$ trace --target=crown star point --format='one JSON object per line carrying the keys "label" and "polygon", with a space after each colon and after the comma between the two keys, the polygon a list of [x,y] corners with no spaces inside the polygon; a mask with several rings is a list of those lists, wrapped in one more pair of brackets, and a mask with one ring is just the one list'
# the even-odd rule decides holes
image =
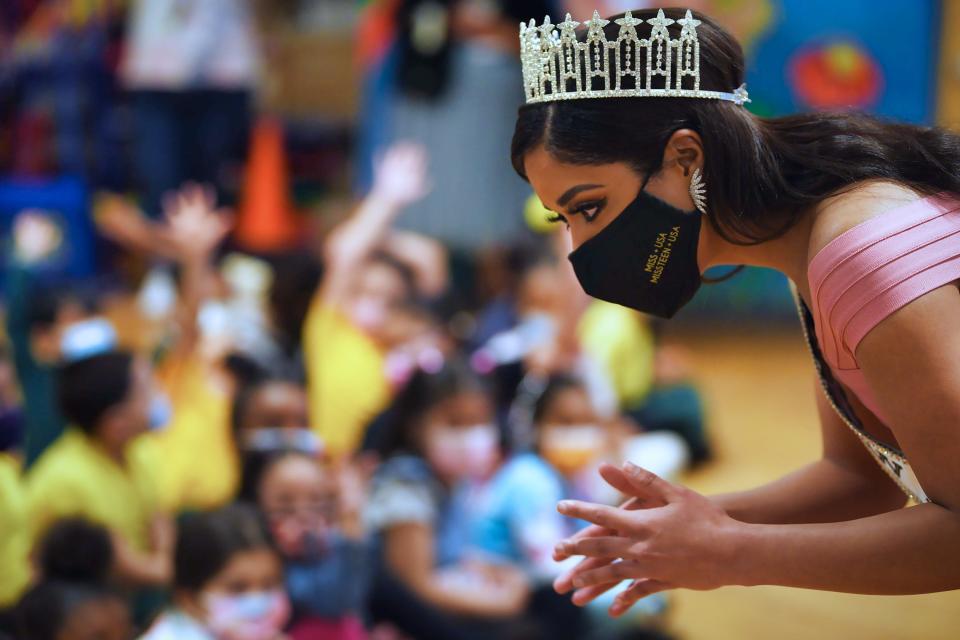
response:
{"label": "crown star point", "polygon": [[676,22],[681,25],[683,35],[691,32],[695,32],[696,27],[702,24],[702,21],[698,20],[693,17],[692,12],[688,9],[685,14],[684,18],[679,19]]}
{"label": "crown star point", "polygon": [[543,24],[539,28],[540,33],[542,38],[548,41],[552,39],[552,36],[555,30],[554,26],[549,15],[546,15]]}
{"label": "crown star point", "polygon": [[639,25],[643,24],[643,21],[632,16],[632,12],[627,11],[622,18],[615,20],[615,23],[622,27],[630,28],[634,28]]}
{"label": "crown star point", "polygon": [[571,14],[567,13],[564,21],[558,25],[563,31],[572,31],[576,29],[581,23],[572,19]]}
{"label": "crown star point", "polygon": [[656,32],[660,30],[666,31],[666,27],[674,23],[674,19],[666,18],[662,9],[658,9],[657,17],[646,20],[646,22],[653,27],[653,31]]}
{"label": "crown star point", "polygon": [[590,20],[584,23],[588,27],[591,32],[595,32],[603,29],[607,25],[609,24],[609,21],[602,18],[599,13],[598,10],[594,10],[593,15]]}

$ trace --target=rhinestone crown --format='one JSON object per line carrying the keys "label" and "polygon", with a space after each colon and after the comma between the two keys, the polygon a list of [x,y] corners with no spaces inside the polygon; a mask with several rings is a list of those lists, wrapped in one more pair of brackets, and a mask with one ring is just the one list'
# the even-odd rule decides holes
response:
{"label": "rhinestone crown", "polygon": [[[725,100],[741,105],[750,101],[744,84],[732,92],[700,90],[700,48],[695,27],[701,24],[688,9],[684,18],[675,21],[666,17],[660,8],[656,17],[645,21],[652,27],[649,38],[639,38],[636,27],[645,23],[628,12],[614,23],[620,26],[617,40],[607,40],[604,30],[609,21],[602,19],[596,10],[590,20],[584,23],[587,29],[585,41],[579,42],[575,29],[581,25],[567,14],[564,22],[553,26],[548,15],[540,27],[533,21],[519,25],[524,88],[527,104],[573,99],[623,97],[687,97]],[[675,22],[681,26],[680,38],[671,40],[667,27]],[[640,48],[646,50],[646,68],[638,68]],[[632,86],[623,89],[622,82],[626,77],[633,77]]]}

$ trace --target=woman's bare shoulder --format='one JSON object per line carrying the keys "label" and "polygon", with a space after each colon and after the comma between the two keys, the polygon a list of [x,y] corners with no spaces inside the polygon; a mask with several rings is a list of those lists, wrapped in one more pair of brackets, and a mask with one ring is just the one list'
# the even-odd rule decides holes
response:
{"label": "woman's bare shoulder", "polygon": [[893,209],[917,200],[923,196],[907,186],[889,181],[865,181],[825,199],[815,208],[808,248],[808,255],[812,257],[839,235],[860,224]]}

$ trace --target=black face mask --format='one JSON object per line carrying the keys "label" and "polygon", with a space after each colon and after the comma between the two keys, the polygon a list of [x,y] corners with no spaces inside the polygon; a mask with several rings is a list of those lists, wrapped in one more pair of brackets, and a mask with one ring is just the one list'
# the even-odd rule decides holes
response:
{"label": "black face mask", "polygon": [[684,212],[642,190],[636,199],[602,231],[582,244],[569,257],[577,277],[585,292],[592,297],[629,307],[662,318],[670,318],[691,299],[702,283],[696,255],[702,216],[697,212]]}

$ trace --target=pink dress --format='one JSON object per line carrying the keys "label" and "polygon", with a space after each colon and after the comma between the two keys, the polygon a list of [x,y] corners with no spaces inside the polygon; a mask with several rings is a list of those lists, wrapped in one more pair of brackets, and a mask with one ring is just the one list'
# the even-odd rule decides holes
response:
{"label": "pink dress", "polygon": [[808,339],[829,398],[849,426],[854,430],[877,460],[907,494],[921,502],[928,500],[903,453],[893,446],[880,442],[865,432],[845,397],[840,382],[883,422],[887,420],[857,361],[856,350],[863,338],[881,321],[922,295],[960,278],[960,197],[945,194],[923,198],[885,212],[852,228],[835,238],[815,255],[807,268],[813,308],[800,304]]}

